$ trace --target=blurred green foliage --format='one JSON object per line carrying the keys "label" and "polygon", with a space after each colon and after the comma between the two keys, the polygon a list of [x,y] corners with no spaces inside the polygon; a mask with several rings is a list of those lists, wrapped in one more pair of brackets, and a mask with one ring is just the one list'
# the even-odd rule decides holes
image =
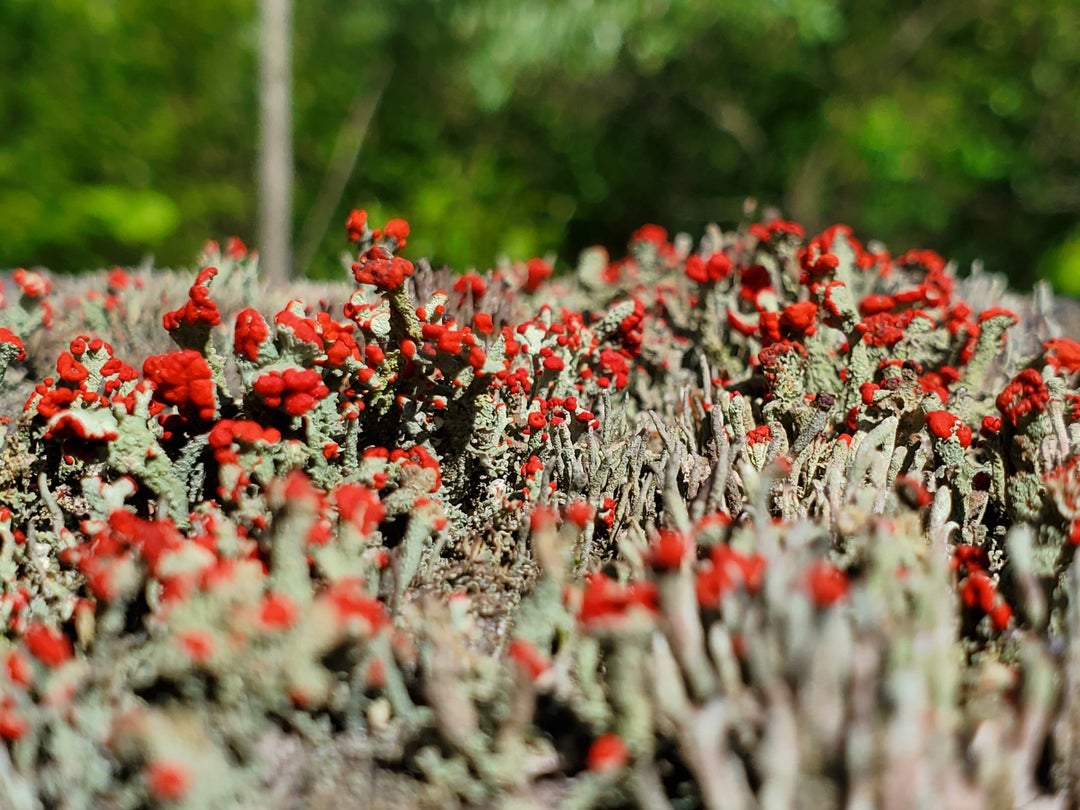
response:
{"label": "blurred green foliage", "polygon": [[[555,250],[564,258],[597,241],[618,250],[632,229],[648,220],[697,233],[707,221],[738,222],[748,194],[815,228],[842,220],[898,249],[926,245],[966,263],[977,257],[1024,285],[1041,272],[1069,292],[1080,293],[1080,8],[1074,0],[861,0],[474,0],[302,0],[295,7],[296,230],[298,255],[313,275],[334,273],[344,214],[358,204],[378,217],[407,216],[414,226],[409,252],[464,267],[489,265],[499,252],[518,259]],[[66,270],[135,260],[152,251],[162,263],[187,263],[206,237],[236,234],[253,239],[256,204],[253,164],[257,145],[254,48],[257,32],[255,0],[195,0],[171,5],[149,0],[5,0],[0,10],[0,265],[39,263]]]}

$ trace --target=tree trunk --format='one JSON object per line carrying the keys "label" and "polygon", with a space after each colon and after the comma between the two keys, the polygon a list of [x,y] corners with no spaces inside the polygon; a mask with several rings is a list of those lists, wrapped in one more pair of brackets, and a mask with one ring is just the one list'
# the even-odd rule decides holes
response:
{"label": "tree trunk", "polygon": [[292,0],[260,0],[260,33],[259,56],[260,90],[259,203],[259,234],[260,266],[265,280],[271,284],[285,283],[291,276],[291,232],[293,165],[292,145],[291,48]]}

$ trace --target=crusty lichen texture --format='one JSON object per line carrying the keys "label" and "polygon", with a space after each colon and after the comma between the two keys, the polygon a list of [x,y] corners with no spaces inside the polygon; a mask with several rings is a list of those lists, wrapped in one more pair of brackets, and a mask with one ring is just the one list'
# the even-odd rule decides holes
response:
{"label": "crusty lichen texture", "polygon": [[78,280],[16,270],[0,315],[0,396],[7,428],[0,454],[0,806],[7,808],[666,807],[744,808],[1076,806],[1080,801],[1080,592],[1074,554],[1080,539],[1080,343],[1064,331],[1067,311],[1044,290],[1022,299],[976,268],[965,279],[933,251],[891,253],[838,225],[808,239],[798,224],[774,219],[693,240],[649,224],[633,234],[625,259],[588,250],[573,273],[556,274],[549,258],[456,276],[407,258],[408,223],[398,219],[374,229],[362,210],[348,216],[348,283],[261,288],[256,260],[239,241],[209,245],[195,273],[119,269]]}

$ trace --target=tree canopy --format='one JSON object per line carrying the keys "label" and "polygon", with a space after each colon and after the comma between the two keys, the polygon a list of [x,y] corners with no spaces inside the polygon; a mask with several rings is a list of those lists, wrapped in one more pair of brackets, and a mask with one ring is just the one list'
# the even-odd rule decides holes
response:
{"label": "tree canopy", "polygon": [[[886,239],[894,250],[927,244],[965,263],[977,258],[1021,285],[1048,274],[1063,291],[1080,293],[1080,13],[1073,0],[945,0],[939,3],[832,0],[574,0],[473,0],[308,0],[295,6],[296,259],[310,275],[334,274],[345,212],[358,204],[378,216],[407,216],[415,228],[409,251],[463,268],[554,251],[567,260],[592,242],[619,249],[626,233],[648,220],[697,233],[708,221],[737,222],[749,195],[815,227],[839,220]],[[255,72],[256,4],[251,0],[196,0],[170,7],[146,0],[7,1],[0,6],[0,265],[41,264],[64,270],[136,261],[150,251],[163,263],[187,263],[205,238],[234,234],[254,238],[257,113]]]}

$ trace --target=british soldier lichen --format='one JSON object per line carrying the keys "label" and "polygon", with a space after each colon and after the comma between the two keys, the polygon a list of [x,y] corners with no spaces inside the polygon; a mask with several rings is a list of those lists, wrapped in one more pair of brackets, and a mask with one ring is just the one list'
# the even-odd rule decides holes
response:
{"label": "british soldier lichen", "polygon": [[[410,230],[404,219],[374,229],[362,210],[347,218],[351,285],[279,291],[276,313],[254,306],[255,260],[239,242],[210,247],[196,279],[110,270],[84,305],[50,305],[67,283],[17,270],[18,294],[0,310],[0,368],[4,402],[14,402],[0,470],[0,734],[12,763],[0,785],[2,806],[254,806],[358,758],[397,782],[406,804],[447,806],[550,796],[557,805],[662,804],[668,796],[707,806],[869,803],[927,804],[949,795],[1016,805],[1051,793],[1066,804],[1080,800],[1071,764],[1080,754],[1080,700],[1066,684],[1078,653],[1076,547],[1080,542],[1080,344],[1057,326],[1049,300],[1007,299],[986,275],[960,280],[936,253],[866,247],[843,225],[806,239],[798,224],[776,220],[725,233],[711,227],[698,247],[653,225],[635,231],[625,260],[587,251],[573,275],[556,275],[551,257],[453,278],[403,256]],[[156,288],[172,278],[167,335],[143,332]],[[285,749],[297,756],[296,771],[274,768]]]}

